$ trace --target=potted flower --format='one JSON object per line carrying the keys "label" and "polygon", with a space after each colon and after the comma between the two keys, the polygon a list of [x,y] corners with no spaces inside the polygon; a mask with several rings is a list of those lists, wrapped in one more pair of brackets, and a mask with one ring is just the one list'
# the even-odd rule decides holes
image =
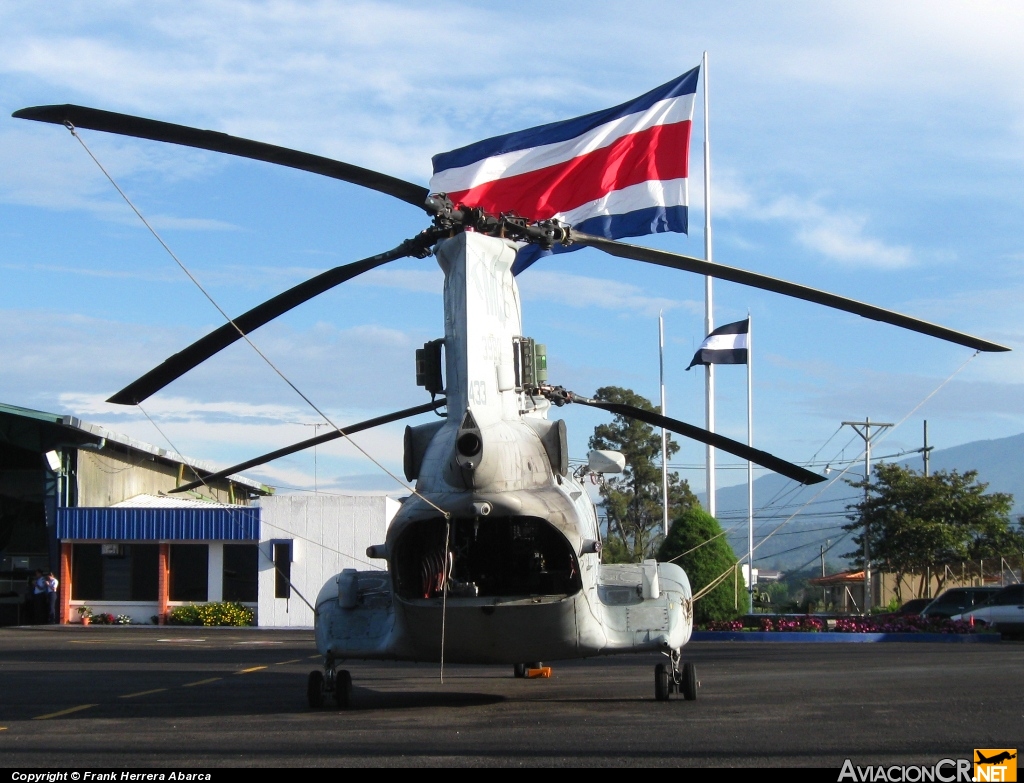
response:
{"label": "potted flower", "polygon": [[88,626],[93,613],[90,607],[83,605],[77,608],[77,610],[83,626]]}

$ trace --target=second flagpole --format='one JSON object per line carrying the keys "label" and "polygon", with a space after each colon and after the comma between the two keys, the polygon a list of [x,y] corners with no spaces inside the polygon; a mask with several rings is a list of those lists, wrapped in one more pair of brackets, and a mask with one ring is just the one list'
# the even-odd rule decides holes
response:
{"label": "second flagpole", "polygon": [[[754,579],[753,556],[754,547],[753,540],[753,463],[748,460],[747,465],[748,497],[748,569],[749,575],[748,584],[749,612],[753,615],[753,601]],[[752,386],[752,319],[748,310],[747,339],[747,362],[746,366],[747,388],[747,436],[748,446],[753,447]]]}
{"label": "second flagpole", "polygon": [[[710,184],[710,144],[709,137],[708,58],[706,50],[702,58],[704,97],[704,203],[705,222],[704,226],[705,256],[707,261],[712,261],[711,201]],[[716,501],[715,450],[709,444],[706,448],[706,471],[707,511],[712,517],[716,517]],[[705,368],[706,388],[706,429],[711,432],[715,431],[714,365],[709,363]],[[708,275],[705,279],[705,334],[710,334],[714,328],[712,286],[712,278]]]}
{"label": "second flagpole", "polygon": [[[667,430],[663,427],[661,433],[662,445],[662,489],[663,511],[663,536],[667,537],[669,530],[668,462],[667,443]],[[663,310],[659,314],[659,356],[660,370],[661,416],[667,416],[666,407],[666,399],[664,373],[664,335]]]}

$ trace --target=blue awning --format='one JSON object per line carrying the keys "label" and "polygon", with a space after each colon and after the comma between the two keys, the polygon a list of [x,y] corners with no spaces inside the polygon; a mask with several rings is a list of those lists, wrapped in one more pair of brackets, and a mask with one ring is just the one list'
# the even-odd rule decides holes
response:
{"label": "blue awning", "polygon": [[110,508],[93,508],[89,507],[61,508],[57,510],[57,538],[61,540],[142,541],[258,541],[260,537],[260,507],[239,506],[230,508],[220,507],[195,509],[178,507],[158,508]]}

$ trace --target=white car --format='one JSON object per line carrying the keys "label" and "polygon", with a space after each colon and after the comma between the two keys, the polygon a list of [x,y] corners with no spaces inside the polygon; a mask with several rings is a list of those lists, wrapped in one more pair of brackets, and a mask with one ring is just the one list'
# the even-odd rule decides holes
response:
{"label": "white car", "polygon": [[1004,634],[1024,634],[1024,584],[1016,584],[1005,587],[984,603],[967,612],[953,616],[951,619],[968,621],[973,618],[976,624],[983,623]]}

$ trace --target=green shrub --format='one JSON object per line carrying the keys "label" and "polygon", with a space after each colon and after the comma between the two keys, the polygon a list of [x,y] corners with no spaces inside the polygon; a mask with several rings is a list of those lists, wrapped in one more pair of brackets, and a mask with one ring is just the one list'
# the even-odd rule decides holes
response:
{"label": "green shrub", "polygon": [[203,626],[250,626],[254,624],[254,614],[253,610],[237,602],[217,602],[217,603],[193,604],[174,608],[169,614],[168,623],[174,625]]}
{"label": "green shrub", "polygon": [[[658,561],[675,560],[686,572],[694,593],[698,592],[722,574],[732,569],[737,560],[717,520],[697,506],[689,509],[675,520],[658,553]],[[694,603],[694,624],[702,624],[717,620],[729,620],[738,616],[734,577],[730,575],[714,589]],[[740,579],[740,605],[744,606],[747,599],[746,590]]]}

